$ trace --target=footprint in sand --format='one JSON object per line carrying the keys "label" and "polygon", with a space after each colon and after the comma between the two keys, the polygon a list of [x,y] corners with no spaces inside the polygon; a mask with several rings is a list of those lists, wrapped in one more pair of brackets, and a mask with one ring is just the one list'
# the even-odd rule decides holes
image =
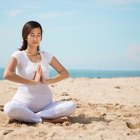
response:
{"label": "footprint in sand", "polygon": [[63,96],[68,96],[70,95],[66,92],[64,92],[60,95]]}
{"label": "footprint in sand", "polygon": [[14,131],[15,130],[7,130],[3,132],[3,135],[6,135]]}
{"label": "footprint in sand", "polygon": [[140,128],[140,121],[138,122],[126,122],[127,127],[131,129],[135,129]]}
{"label": "footprint in sand", "polygon": [[122,89],[121,88],[120,86],[114,86],[114,88],[118,89]]}
{"label": "footprint in sand", "polygon": [[0,111],[3,111],[3,107],[5,106],[1,105],[0,106]]}

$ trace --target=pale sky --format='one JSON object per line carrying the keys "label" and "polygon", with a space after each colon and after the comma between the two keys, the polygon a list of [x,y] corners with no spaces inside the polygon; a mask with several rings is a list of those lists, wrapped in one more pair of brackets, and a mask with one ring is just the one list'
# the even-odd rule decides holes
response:
{"label": "pale sky", "polygon": [[43,31],[43,39],[40,45],[41,50],[48,51],[52,54],[57,57],[60,62],[68,69],[82,69],[105,70],[140,70],[140,0],[21,0],[0,0],[0,45],[0,67],[5,67],[12,53],[18,49],[22,43],[21,33],[23,25],[28,21],[33,20],[38,21],[42,25]]}

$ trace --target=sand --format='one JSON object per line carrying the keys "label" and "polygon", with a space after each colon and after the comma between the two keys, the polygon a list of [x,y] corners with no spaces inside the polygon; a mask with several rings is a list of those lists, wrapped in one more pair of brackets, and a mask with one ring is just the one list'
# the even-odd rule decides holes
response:
{"label": "sand", "polygon": [[77,78],[75,79],[69,78],[58,83],[50,85],[52,91],[54,96],[54,100],[58,101],[65,100],[73,100],[77,105],[77,109],[75,113],[68,119],[70,120],[60,124],[61,123],[54,124],[49,122],[45,122],[37,124],[26,124],[15,121],[16,122],[10,122],[7,118],[3,112],[3,106],[6,102],[10,101],[17,89],[17,84],[4,80],[0,81],[0,140],[55,140],[140,140],[140,78],[123,78],[101,79]]}

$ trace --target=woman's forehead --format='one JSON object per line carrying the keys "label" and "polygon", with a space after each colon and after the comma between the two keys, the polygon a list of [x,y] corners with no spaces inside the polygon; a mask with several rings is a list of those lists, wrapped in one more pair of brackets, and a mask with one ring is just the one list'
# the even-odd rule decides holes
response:
{"label": "woman's forehead", "polygon": [[30,33],[40,33],[41,35],[41,29],[39,28],[35,28],[33,29],[32,29]]}

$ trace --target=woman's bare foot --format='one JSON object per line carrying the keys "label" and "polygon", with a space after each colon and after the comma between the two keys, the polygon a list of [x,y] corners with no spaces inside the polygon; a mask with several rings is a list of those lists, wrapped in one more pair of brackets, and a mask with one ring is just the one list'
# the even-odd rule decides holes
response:
{"label": "woman's bare foot", "polygon": [[66,121],[68,121],[68,117],[59,117],[61,118],[49,119],[43,119],[42,117],[42,122],[46,122],[57,123],[62,123]]}

